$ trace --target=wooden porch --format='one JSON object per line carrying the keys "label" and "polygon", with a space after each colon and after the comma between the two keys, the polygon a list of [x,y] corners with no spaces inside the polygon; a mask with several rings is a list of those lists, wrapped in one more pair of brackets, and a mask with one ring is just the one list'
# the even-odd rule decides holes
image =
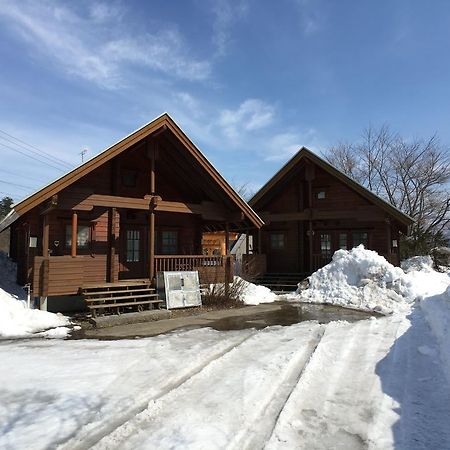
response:
{"label": "wooden porch", "polygon": [[[107,255],[80,255],[73,257],[69,255],[63,256],[52,256],[48,257],[38,256],[34,257],[33,272],[33,296],[46,297],[53,296],[76,295],[81,293],[83,289],[92,285],[102,283],[108,286],[123,284],[123,281],[107,282],[109,269],[108,259]],[[201,284],[206,284],[232,281],[233,277],[234,258],[232,255],[218,256],[188,255],[154,255],[153,273],[164,271],[198,271]],[[155,284],[148,278],[149,284]]]}

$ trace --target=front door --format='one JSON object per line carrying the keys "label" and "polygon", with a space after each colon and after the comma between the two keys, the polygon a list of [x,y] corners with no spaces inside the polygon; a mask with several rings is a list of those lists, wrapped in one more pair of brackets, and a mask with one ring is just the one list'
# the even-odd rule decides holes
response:
{"label": "front door", "polygon": [[148,277],[148,271],[146,266],[147,256],[145,251],[146,247],[146,239],[145,226],[126,224],[121,225],[121,240],[120,263],[120,268],[119,279],[129,279],[144,278]]}

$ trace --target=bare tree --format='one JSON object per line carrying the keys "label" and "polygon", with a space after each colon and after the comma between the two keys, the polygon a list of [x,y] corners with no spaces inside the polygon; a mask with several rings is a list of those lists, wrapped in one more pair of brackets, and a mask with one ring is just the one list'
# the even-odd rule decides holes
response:
{"label": "bare tree", "polygon": [[441,145],[438,138],[434,136],[426,140],[421,139],[407,140],[391,130],[385,125],[377,129],[370,127],[364,130],[361,140],[355,144],[341,143],[327,151],[325,156],[332,164],[379,196],[387,200],[400,210],[412,217],[415,221],[412,226],[410,236],[405,242],[405,256],[427,252],[434,246],[446,244],[449,238],[450,218],[450,158],[449,151]]}

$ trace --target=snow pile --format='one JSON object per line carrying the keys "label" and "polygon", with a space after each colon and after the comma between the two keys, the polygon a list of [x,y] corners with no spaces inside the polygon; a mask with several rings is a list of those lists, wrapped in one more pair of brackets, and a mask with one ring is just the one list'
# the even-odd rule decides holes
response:
{"label": "snow pile", "polygon": [[16,265],[2,251],[0,253],[0,338],[12,338],[36,336],[50,338],[63,338],[68,336],[70,322],[68,318],[60,314],[55,314],[38,310],[28,309],[24,299],[26,295],[24,290],[15,282],[16,274]]}
{"label": "snow pile", "polygon": [[445,291],[439,294],[423,299],[419,304],[430,327],[433,334],[438,342],[442,359],[444,364],[444,368],[448,379],[450,382],[450,273],[441,275],[447,276],[447,287]]}
{"label": "snow pile", "polygon": [[430,255],[424,256],[415,256],[401,262],[401,268],[407,273],[414,271],[424,271],[429,272],[433,271],[433,261]]}
{"label": "snow pile", "polygon": [[8,257],[6,253],[0,251],[0,288],[20,298],[25,299],[26,295],[24,289],[15,282],[16,278],[17,268],[15,263]]}
{"label": "snow pile", "polygon": [[241,290],[239,296],[244,303],[248,305],[257,305],[261,303],[269,303],[273,302],[277,300],[277,295],[268,288],[264,286],[254,284],[246,281],[241,278],[236,276],[234,279],[234,283],[238,283]]}
{"label": "snow pile", "polygon": [[66,337],[69,331],[70,322],[68,318],[62,315],[27,308],[25,301],[18,299],[4,290],[0,288],[0,338],[7,338],[28,337],[32,335],[36,335],[42,337],[57,338]]}
{"label": "snow pile", "polygon": [[364,249],[363,244],[349,251],[343,250],[336,251],[333,257],[332,262],[311,275],[308,289],[304,290],[300,288],[296,293],[302,301],[314,303],[326,303],[368,311],[374,311],[386,314],[396,311],[409,310],[408,303],[414,299],[414,294],[410,289],[403,270],[392,265],[374,251]]}

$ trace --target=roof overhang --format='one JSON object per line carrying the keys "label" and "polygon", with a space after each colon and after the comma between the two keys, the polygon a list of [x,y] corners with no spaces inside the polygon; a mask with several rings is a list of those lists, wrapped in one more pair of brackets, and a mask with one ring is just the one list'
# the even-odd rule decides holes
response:
{"label": "roof overhang", "polygon": [[94,170],[128,149],[141,140],[165,130],[169,129],[191,154],[194,158],[210,175],[215,183],[220,186],[233,203],[238,207],[254,227],[261,228],[265,223],[220,174],[183,131],[167,113],[163,114],[106,149],[81,165],[14,205],[11,212],[0,224],[0,232],[7,228],[19,218],[32,209]]}
{"label": "roof overhang", "polygon": [[303,160],[310,160],[324,170],[337,178],[349,187],[374,204],[378,206],[407,227],[415,221],[410,217],[391,204],[372,192],[314,153],[305,147],[302,148],[255,194],[249,202],[251,207],[256,208],[259,202],[279,183]]}

